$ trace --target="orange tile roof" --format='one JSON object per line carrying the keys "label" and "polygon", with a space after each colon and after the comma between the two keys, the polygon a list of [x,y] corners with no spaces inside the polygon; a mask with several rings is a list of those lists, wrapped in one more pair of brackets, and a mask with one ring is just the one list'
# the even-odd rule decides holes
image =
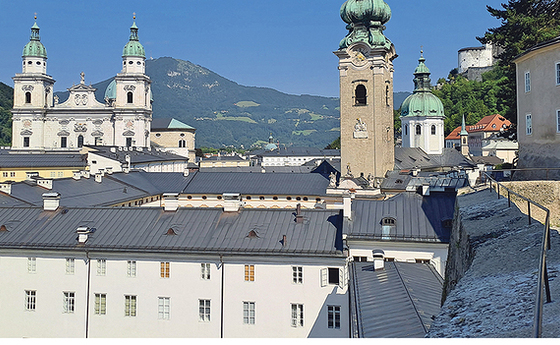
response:
{"label": "orange tile roof", "polygon": [[[470,126],[466,126],[467,133],[486,132],[497,132],[504,126],[510,126],[511,122],[498,114],[487,116],[480,120],[477,124]],[[460,136],[461,126],[459,126],[448,135],[445,139],[448,140],[459,140]]]}

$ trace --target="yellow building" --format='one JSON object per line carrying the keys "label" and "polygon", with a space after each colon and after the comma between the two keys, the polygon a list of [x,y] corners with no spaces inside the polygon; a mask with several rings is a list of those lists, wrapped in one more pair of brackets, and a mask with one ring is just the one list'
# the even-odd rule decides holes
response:
{"label": "yellow building", "polygon": [[37,176],[54,179],[72,177],[75,171],[85,170],[87,165],[86,155],[83,155],[78,152],[52,153],[17,153],[7,150],[0,150],[0,182],[12,181],[17,182],[23,181],[27,179],[31,176]]}

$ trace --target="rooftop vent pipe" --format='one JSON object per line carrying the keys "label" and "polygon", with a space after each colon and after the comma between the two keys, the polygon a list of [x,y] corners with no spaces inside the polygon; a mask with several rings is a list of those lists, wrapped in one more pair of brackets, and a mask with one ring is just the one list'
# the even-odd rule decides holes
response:
{"label": "rooftop vent pipe", "polygon": [[43,200],[43,207],[45,211],[53,211],[57,210],[60,204],[60,193],[56,192],[48,192],[50,193],[46,193],[42,194]]}
{"label": "rooftop vent pipe", "polygon": [[103,174],[101,173],[97,173],[99,174],[95,174],[95,182],[100,183],[102,183],[103,178]]}
{"label": "rooftop vent pipe", "polygon": [[374,268],[375,271],[379,270],[383,270],[384,268],[385,254],[383,250],[378,249],[371,251],[373,252]]}
{"label": "rooftop vent pipe", "polygon": [[80,244],[84,244],[87,242],[89,235],[89,234],[93,234],[96,230],[95,228],[83,227],[78,227],[76,231],[76,232],[78,235],[78,241]]}
{"label": "rooftop vent pipe", "polygon": [[297,204],[296,209],[296,223],[300,224],[303,223],[304,219],[304,218],[301,212],[301,204]]}
{"label": "rooftop vent pipe", "polygon": [[242,196],[238,193],[225,193],[223,194],[224,206],[224,212],[238,212],[243,205]]}
{"label": "rooftop vent pipe", "polygon": [[74,172],[73,175],[73,179],[75,180],[79,180],[81,179],[82,173],[78,171],[79,172]]}

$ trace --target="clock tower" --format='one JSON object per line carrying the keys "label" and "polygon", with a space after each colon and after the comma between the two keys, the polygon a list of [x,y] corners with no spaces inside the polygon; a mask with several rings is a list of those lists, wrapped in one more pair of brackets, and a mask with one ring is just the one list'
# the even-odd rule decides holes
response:
{"label": "clock tower", "polygon": [[341,143],[342,174],[355,177],[384,178],[387,172],[394,169],[393,83],[393,60],[397,57],[394,46],[390,40],[384,36],[383,31],[391,16],[391,10],[383,0],[348,0],[342,5],[340,13],[343,21],[347,23],[348,34],[340,43],[339,50],[333,53],[339,58],[340,88]]}

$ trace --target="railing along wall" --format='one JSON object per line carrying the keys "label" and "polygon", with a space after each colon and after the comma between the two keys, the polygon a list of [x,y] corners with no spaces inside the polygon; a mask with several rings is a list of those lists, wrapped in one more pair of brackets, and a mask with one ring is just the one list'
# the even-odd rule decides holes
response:
{"label": "railing along wall", "polygon": [[528,224],[532,225],[531,204],[547,213],[546,214],[544,225],[544,229],[541,252],[540,254],[539,273],[535,305],[534,328],[534,337],[539,339],[542,335],[542,325],[544,298],[546,294],[547,303],[552,302],[550,291],[547,266],[546,260],[547,254],[547,250],[551,250],[550,227],[550,211],[546,208],[535,202],[509,189],[494,179],[486,172],[484,174],[486,178],[485,184],[489,183],[489,187],[491,191],[497,190],[496,192],[498,199],[502,198],[502,193],[507,194],[508,203],[508,207],[511,207],[511,197],[514,195],[527,203]]}

